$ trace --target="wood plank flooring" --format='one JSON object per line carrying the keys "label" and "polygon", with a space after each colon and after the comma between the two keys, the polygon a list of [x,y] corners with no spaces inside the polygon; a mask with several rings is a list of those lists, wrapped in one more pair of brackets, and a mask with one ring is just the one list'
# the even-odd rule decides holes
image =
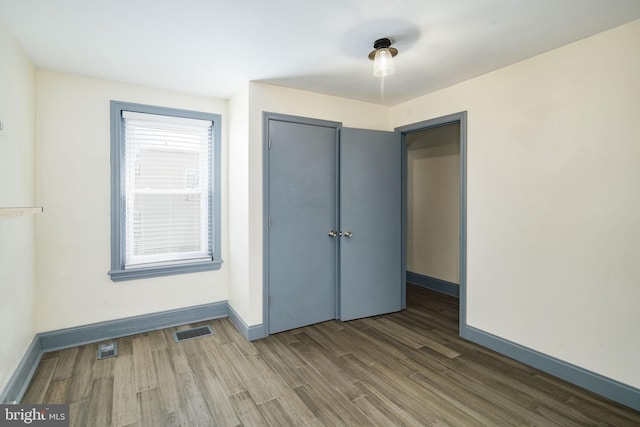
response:
{"label": "wood plank flooring", "polygon": [[[640,413],[466,341],[458,337],[458,303],[456,299],[408,285],[408,308],[403,312],[348,322],[331,321],[282,333],[251,343],[244,340],[227,319],[151,332],[118,339],[119,356],[96,361],[98,343],[44,354],[22,403],[69,403],[71,426],[279,426],[509,426],[640,426]],[[215,335],[175,344],[172,334],[175,330],[210,324]]]}

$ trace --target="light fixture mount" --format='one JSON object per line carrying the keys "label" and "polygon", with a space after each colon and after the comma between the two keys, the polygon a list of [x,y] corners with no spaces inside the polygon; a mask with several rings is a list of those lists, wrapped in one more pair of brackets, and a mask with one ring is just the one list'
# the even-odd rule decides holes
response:
{"label": "light fixture mount", "polygon": [[392,57],[395,57],[398,53],[398,49],[390,47],[393,42],[388,38],[380,38],[375,41],[373,45],[374,50],[369,53],[368,57],[370,60],[374,60],[376,54],[379,49],[388,49]]}
{"label": "light fixture mount", "polygon": [[388,38],[380,38],[374,42],[374,51],[370,52],[368,56],[373,62],[373,72],[374,76],[383,78],[392,75],[395,71],[395,66],[392,58],[397,55],[398,50],[390,47],[392,41]]}

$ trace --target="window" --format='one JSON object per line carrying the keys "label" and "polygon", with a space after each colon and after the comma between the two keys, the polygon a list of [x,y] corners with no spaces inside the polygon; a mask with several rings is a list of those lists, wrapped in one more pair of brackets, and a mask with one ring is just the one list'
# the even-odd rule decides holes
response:
{"label": "window", "polygon": [[112,227],[112,257],[110,275],[112,280],[117,281],[209,270],[219,269],[221,264],[220,251],[220,115],[111,101]]}

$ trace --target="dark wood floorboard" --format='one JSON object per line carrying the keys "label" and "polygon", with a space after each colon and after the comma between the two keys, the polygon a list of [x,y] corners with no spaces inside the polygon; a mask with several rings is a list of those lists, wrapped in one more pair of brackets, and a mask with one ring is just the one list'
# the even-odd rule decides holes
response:
{"label": "dark wood floorboard", "polygon": [[[280,333],[255,342],[247,342],[226,318],[117,339],[119,356],[96,361],[98,343],[48,353],[43,356],[22,403],[70,404],[71,426],[165,426],[437,426],[640,426],[640,413],[462,339],[458,337],[458,299],[413,286],[407,286],[408,308],[402,312],[347,322],[332,321]],[[213,328],[215,335],[175,344],[172,335],[174,331],[206,324]]]}

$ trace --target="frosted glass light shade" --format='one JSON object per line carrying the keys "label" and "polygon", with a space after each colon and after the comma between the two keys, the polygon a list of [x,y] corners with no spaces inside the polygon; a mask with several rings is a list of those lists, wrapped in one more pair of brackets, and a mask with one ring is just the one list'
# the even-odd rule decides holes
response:
{"label": "frosted glass light shade", "polygon": [[392,74],[395,72],[395,68],[392,55],[388,48],[381,48],[376,51],[374,60],[373,69],[374,76],[379,77],[384,77]]}

